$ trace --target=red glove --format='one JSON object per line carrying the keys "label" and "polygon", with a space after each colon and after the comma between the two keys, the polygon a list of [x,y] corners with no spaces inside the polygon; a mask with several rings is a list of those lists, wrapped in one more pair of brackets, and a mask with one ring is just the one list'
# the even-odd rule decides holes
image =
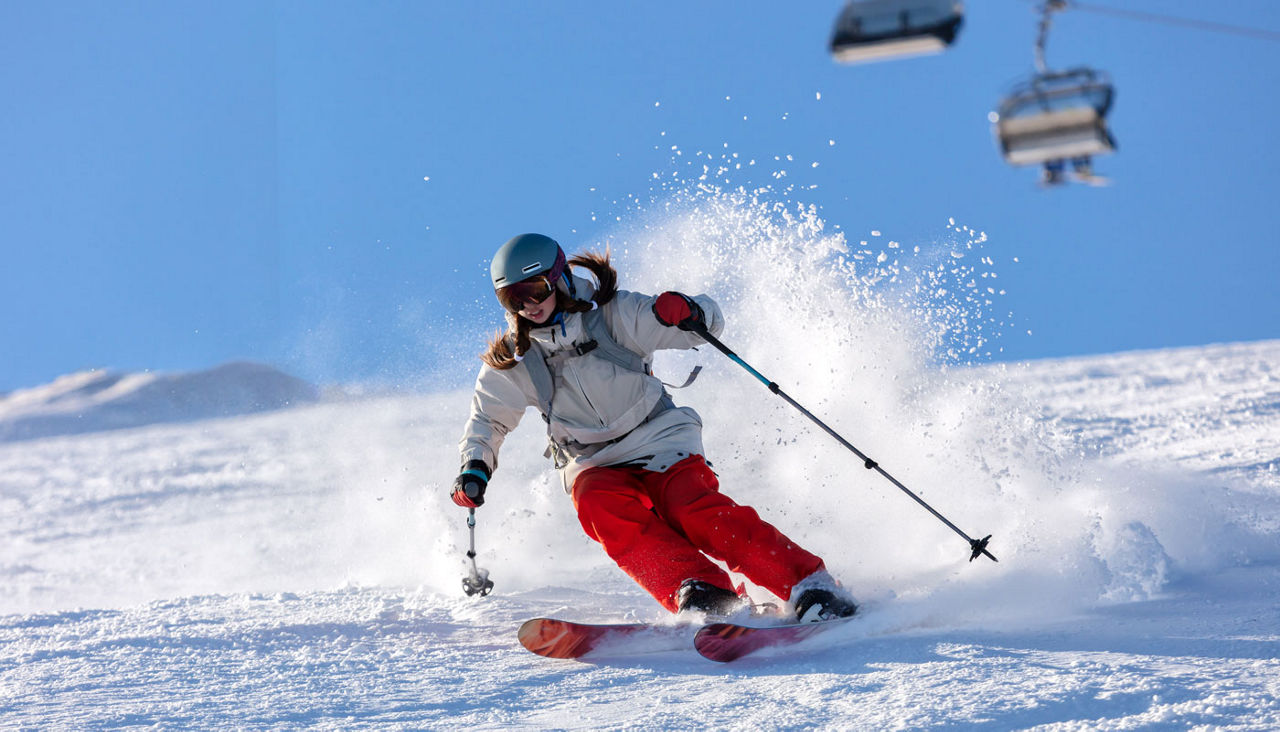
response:
{"label": "red glove", "polygon": [[659,295],[656,299],[652,309],[658,321],[665,326],[675,326],[682,330],[693,330],[699,326],[705,326],[705,318],[702,308],[692,299],[681,293],[669,291]]}

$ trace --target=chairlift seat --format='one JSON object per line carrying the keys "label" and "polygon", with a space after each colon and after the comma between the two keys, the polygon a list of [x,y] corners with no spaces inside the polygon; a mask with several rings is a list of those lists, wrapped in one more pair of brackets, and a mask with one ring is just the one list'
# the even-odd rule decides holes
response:
{"label": "chairlift seat", "polygon": [[857,63],[941,52],[955,40],[963,17],[963,3],[958,0],[850,0],[838,18],[830,45],[832,56],[841,63]]}
{"label": "chairlift seat", "polygon": [[1114,143],[1106,127],[1104,118],[1092,107],[1079,107],[1021,117],[1003,118],[997,122],[997,132],[1005,159],[1012,165],[1025,165],[1040,164],[1051,161],[1104,154],[1114,152]]}
{"label": "chairlift seat", "polygon": [[1105,122],[1114,96],[1113,88],[1102,73],[1085,67],[1068,71],[1039,74],[1019,86],[1001,104],[994,118],[994,130],[1006,161],[1014,165],[1030,165],[1109,153],[1115,151],[1115,143]]}

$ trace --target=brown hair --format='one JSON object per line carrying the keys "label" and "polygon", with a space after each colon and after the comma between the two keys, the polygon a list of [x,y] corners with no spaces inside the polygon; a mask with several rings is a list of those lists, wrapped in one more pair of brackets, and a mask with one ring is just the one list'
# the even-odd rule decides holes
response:
{"label": "brown hair", "polygon": [[[610,255],[607,249],[604,253],[587,252],[569,259],[565,274],[571,276],[571,267],[579,266],[589,271],[596,281],[596,291],[590,300],[574,299],[569,301],[567,291],[562,282],[557,284],[557,296],[560,300],[558,311],[570,313],[585,312],[609,303],[617,293],[617,273],[610,263]],[[514,313],[508,313],[508,332],[495,334],[481,358],[484,363],[495,369],[504,370],[512,368],[527,353],[531,346],[529,333],[536,324]]]}

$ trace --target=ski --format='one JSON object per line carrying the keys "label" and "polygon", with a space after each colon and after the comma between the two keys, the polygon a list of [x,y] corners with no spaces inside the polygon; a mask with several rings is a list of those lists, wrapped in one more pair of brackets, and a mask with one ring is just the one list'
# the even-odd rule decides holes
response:
{"label": "ski", "polygon": [[840,626],[852,617],[833,620],[807,623],[793,623],[761,627],[747,626],[730,623],[714,623],[704,626],[696,633],[694,644],[698,653],[711,660],[719,662],[729,662],[760,650],[771,647],[790,645]]}
{"label": "ski", "polygon": [[662,652],[687,648],[691,637],[697,626],[683,625],[663,625],[646,623],[597,624],[582,623],[551,618],[534,618],[523,623],[518,632],[518,639],[525,648],[536,654],[550,658],[575,659],[589,655],[632,654]]}

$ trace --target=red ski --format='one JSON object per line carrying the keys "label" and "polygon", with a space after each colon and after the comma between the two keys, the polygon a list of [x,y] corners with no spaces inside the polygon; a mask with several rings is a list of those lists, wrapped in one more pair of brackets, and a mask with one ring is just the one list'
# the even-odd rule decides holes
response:
{"label": "red ski", "polygon": [[826,621],[806,623],[792,623],[781,625],[754,627],[728,623],[714,623],[704,626],[695,634],[694,646],[700,654],[713,661],[728,662],[766,648],[797,643],[805,639],[839,626],[852,617]]}
{"label": "red ski", "polygon": [[519,642],[532,653],[552,658],[575,659],[589,655],[629,654],[660,652],[687,648],[695,627],[687,625],[661,625],[645,623],[605,624],[588,624],[549,618],[534,618],[523,623],[518,632]]}

